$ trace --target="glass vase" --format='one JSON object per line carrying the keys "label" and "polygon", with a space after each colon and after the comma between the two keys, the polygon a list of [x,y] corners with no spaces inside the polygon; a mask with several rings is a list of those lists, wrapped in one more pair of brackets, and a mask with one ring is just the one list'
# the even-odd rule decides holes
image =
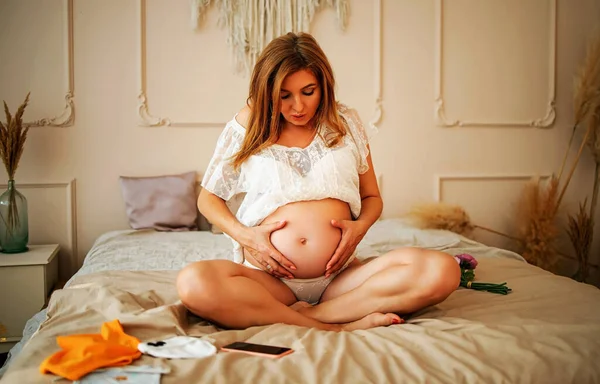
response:
{"label": "glass vase", "polygon": [[27,199],[16,189],[14,180],[9,180],[7,189],[0,197],[0,251],[4,253],[18,253],[28,251],[27,245],[29,240],[28,215]]}

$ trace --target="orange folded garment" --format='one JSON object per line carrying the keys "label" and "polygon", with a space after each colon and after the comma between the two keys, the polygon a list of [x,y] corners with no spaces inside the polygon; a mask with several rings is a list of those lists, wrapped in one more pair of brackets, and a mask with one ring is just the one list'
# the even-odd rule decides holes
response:
{"label": "orange folded garment", "polygon": [[135,337],[125,334],[119,320],[103,323],[100,334],[82,334],[57,337],[57,343],[63,349],[55,353],[42,362],[40,369],[41,374],[52,373],[71,380],[76,380],[99,368],[120,366],[127,365],[141,356],[141,352],[137,348],[140,341]]}

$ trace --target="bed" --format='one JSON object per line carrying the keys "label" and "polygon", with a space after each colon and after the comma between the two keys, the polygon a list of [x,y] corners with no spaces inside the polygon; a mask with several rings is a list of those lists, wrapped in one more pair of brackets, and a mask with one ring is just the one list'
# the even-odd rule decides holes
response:
{"label": "bed", "polygon": [[57,376],[39,374],[39,364],[58,349],[55,338],[60,335],[98,332],[103,322],[119,319],[125,331],[143,341],[163,339],[179,335],[199,337],[219,347],[236,340],[292,347],[295,352],[278,360],[227,352],[199,359],[161,359],[143,355],[131,365],[163,366],[169,373],[162,374],[161,383],[339,383],[387,383],[391,382],[444,383],[600,383],[600,289],[552,274],[528,264],[518,255],[510,251],[486,246],[448,231],[418,229],[402,218],[379,220],[364,238],[358,249],[358,258],[376,257],[393,248],[410,245],[442,250],[454,255],[467,252],[477,258],[476,280],[487,282],[507,282],[512,291],[507,296],[459,288],[444,302],[413,314],[404,324],[361,331],[337,333],[280,324],[237,330],[224,330],[188,313],[178,300],[174,284],[178,270],[192,261],[230,257],[231,243],[225,236],[208,231],[164,232],[149,230],[131,230],[113,231],[99,237],[86,257],[83,266],[62,289],[54,292],[47,308],[29,320],[24,333],[24,338],[12,351],[2,373],[1,383],[56,383]]}

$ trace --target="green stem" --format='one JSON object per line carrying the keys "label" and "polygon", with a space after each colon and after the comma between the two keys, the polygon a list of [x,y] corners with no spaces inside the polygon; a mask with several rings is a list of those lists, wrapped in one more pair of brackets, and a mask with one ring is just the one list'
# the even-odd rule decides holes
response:
{"label": "green stem", "polygon": [[584,148],[587,143],[589,137],[591,133],[592,127],[590,124],[587,129],[575,159],[572,165],[569,173],[557,200],[553,214],[556,215],[561,202],[566,191],[568,185],[573,175],[582,154]]}
{"label": "green stem", "polygon": [[595,172],[595,177],[594,181],[592,199],[591,203],[589,216],[593,223],[594,220],[596,209],[598,195],[598,191],[600,182],[600,163],[596,163]]}
{"label": "green stem", "polygon": [[589,258],[594,236],[594,231],[593,231],[595,219],[596,208],[597,204],[598,192],[600,181],[600,163],[596,162],[594,183],[593,188],[592,199],[590,207],[589,217],[591,224],[590,243],[587,249],[587,254],[583,255],[584,259],[581,266],[581,277],[583,282],[586,282],[588,274],[589,268]]}
{"label": "green stem", "polygon": [[6,227],[7,233],[10,237],[14,236],[14,231],[19,225],[20,218],[19,218],[17,201],[16,196],[16,190],[14,187],[14,180],[10,179],[8,185],[9,199],[8,210],[6,219],[3,217],[2,219]]}
{"label": "green stem", "polygon": [[485,291],[493,293],[501,294],[506,295],[512,291],[506,284],[508,283],[504,282],[499,284],[489,283],[483,283],[471,281],[469,286],[469,281],[462,279],[460,285],[460,286],[465,288],[470,289],[481,291]]}
{"label": "green stem", "polygon": [[559,171],[557,179],[560,181],[567,160],[572,144],[578,125],[579,124],[575,124],[573,127],[570,139],[567,147],[567,151],[566,151]]}

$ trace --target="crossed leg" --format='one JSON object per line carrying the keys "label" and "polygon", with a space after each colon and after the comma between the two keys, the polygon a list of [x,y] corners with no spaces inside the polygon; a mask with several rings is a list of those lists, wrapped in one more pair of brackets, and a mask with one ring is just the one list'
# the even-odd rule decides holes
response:
{"label": "crossed leg", "polygon": [[443,252],[409,247],[393,250],[366,263],[351,265],[333,280],[323,294],[320,303],[315,306],[301,308],[299,311],[306,316],[325,323],[347,322],[375,312],[406,314],[443,301],[458,288],[460,280],[460,268],[453,257]]}
{"label": "crossed leg", "polygon": [[290,306],[297,301],[290,289],[278,279],[260,270],[250,268],[225,260],[199,261],[187,266],[177,275],[177,290],[183,304],[193,313],[223,327],[241,329],[253,326],[282,323],[334,331],[349,331],[393,324],[401,322],[400,316],[392,313],[369,313],[351,320],[337,323],[324,322],[305,316]]}
{"label": "crossed leg", "polygon": [[312,307],[291,307],[297,300],[289,288],[278,279],[260,270],[253,269],[225,260],[200,261],[185,267],[179,274],[177,280],[177,289],[182,302],[190,311],[219,325],[230,328],[246,328],[252,326],[282,323],[335,331],[363,329],[402,322],[397,314],[409,313],[444,300],[458,287],[460,279],[460,269],[454,258],[446,253],[416,248],[401,248],[389,252],[365,264],[353,263],[336,277],[324,292],[320,304]]}

